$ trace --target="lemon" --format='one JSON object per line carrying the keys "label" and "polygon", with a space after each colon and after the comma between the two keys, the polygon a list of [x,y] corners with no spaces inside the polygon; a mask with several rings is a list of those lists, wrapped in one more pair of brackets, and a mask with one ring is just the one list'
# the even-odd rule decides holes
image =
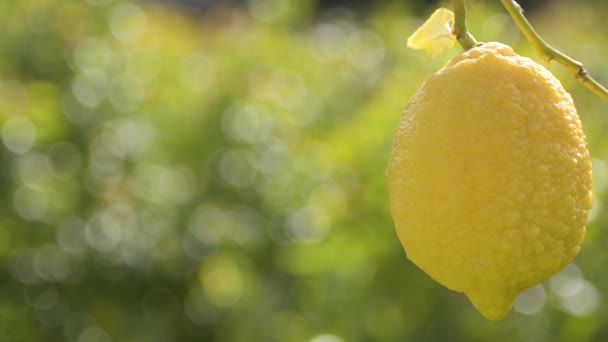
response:
{"label": "lemon", "polygon": [[585,223],[591,204],[591,164],[581,123],[571,97],[550,72],[530,59],[518,55],[508,46],[498,43],[485,43],[461,53],[425,81],[410,101],[396,132],[387,172],[391,209],[397,233],[409,259],[438,282],[455,291],[464,292],[482,315],[492,320],[503,319],[510,309],[517,293],[538,283],[565,267],[578,252],[585,235]]}

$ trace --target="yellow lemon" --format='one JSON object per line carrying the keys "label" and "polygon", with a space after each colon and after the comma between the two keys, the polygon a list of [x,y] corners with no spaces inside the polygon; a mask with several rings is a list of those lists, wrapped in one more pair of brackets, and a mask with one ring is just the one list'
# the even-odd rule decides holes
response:
{"label": "yellow lemon", "polygon": [[567,265],[578,252],[585,235],[585,224],[591,204],[591,164],[581,123],[570,95],[550,72],[530,59],[518,55],[508,46],[498,43],[485,43],[461,53],[425,81],[410,101],[396,132],[387,175],[392,213],[397,233],[409,259],[437,281],[450,289],[465,293],[477,309],[488,319],[500,320],[508,313],[517,293],[542,281]]}

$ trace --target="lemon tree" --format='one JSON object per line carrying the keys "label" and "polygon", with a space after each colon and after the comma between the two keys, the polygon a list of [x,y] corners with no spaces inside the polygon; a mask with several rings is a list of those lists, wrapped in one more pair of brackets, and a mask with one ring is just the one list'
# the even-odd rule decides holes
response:
{"label": "lemon tree", "polygon": [[408,104],[395,135],[391,157],[387,172],[391,210],[398,236],[406,251],[407,257],[433,278],[450,289],[465,293],[477,309],[488,319],[500,320],[508,313],[517,293],[538,283],[561,270],[578,252],[585,235],[585,224],[591,205],[591,165],[585,137],[572,99],[559,82],[547,69],[528,58],[517,55],[510,47],[499,43],[481,43],[455,57],[423,83]]}

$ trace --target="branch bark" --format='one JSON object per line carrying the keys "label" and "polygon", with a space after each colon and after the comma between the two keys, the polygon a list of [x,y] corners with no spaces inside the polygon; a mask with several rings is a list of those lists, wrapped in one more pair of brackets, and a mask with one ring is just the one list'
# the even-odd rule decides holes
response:
{"label": "branch bark", "polygon": [[561,64],[569,70],[575,77],[582,84],[604,100],[608,102],[608,90],[589,75],[582,63],[573,59],[545,42],[534,29],[524,15],[521,6],[514,0],[500,0],[522,33],[535,49],[542,59],[548,63],[553,60]]}

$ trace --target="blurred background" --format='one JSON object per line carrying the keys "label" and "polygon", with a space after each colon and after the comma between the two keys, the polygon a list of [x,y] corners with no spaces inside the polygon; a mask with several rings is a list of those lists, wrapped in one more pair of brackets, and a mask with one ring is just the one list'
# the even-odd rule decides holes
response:
{"label": "blurred background", "polygon": [[[440,286],[407,260],[393,230],[384,175],[394,130],[409,98],[423,80],[461,50],[457,45],[433,59],[405,46],[406,38],[444,1],[255,0],[231,1],[9,0],[0,2],[0,300],[0,334],[2,341],[153,342],[186,341],[603,341],[608,339],[608,272],[606,191],[608,187],[608,105],[583,87],[558,64],[549,66],[574,97],[587,134],[594,165],[595,200],[581,254],[562,273],[520,295],[505,321],[489,322],[476,312],[465,297]],[[534,26],[547,41],[584,63],[593,76],[608,85],[606,1],[529,1],[522,1]],[[498,1],[469,1],[469,28],[479,41],[500,41],[513,46],[519,54],[536,58]]]}

